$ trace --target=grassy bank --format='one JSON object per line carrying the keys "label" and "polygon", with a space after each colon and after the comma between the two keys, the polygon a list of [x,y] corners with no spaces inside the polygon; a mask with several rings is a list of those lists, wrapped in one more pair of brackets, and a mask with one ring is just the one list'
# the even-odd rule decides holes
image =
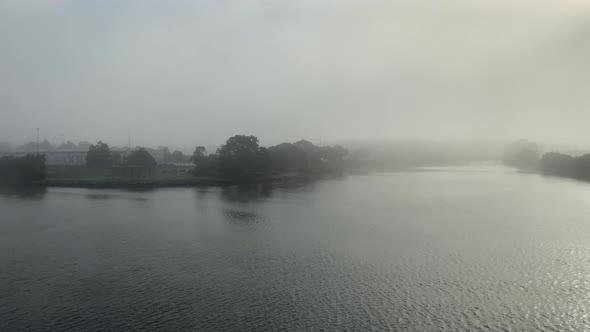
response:
{"label": "grassy bank", "polygon": [[164,169],[156,169],[153,173],[148,176],[140,178],[132,178],[113,174],[112,170],[104,169],[95,169],[82,168],[73,170],[53,170],[48,172],[46,180],[39,185],[50,187],[72,187],[95,188],[117,188],[140,187],[184,187],[214,185],[231,185],[235,184],[275,182],[294,178],[294,175],[270,175],[251,177],[218,177],[194,176],[190,173]]}

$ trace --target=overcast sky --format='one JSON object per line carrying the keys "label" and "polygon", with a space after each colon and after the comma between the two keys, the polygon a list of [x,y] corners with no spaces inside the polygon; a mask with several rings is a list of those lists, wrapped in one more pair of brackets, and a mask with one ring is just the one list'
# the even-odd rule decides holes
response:
{"label": "overcast sky", "polygon": [[35,127],[41,127],[41,137],[59,143],[61,134],[72,141],[103,139],[114,145],[125,145],[130,130],[135,144],[164,145],[191,150],[195,144],[217,145],[233,134],[256,134],[264,145],[304,138],[324,142],[355,139],[438,138],[500,139],[525,137],[532,140],[590,142],[590,2],[581,0],[469,0],[345,1],[310,0],[108,1],[0,0],[0,141],[19,143],[35,138]]}

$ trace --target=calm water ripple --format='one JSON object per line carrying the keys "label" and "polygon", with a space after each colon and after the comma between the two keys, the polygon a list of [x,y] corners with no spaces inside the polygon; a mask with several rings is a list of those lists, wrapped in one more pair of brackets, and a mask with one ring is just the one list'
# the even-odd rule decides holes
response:
{"label": "calm water ripple", "polygon": [[424,169],[420,171],[348,177],[299,186],[258,186],[160,190],[137,192],[117,190],[51,189],[45,191],[0,192],[0,331],[61,331],[84,330],[111,331],[239,331],[582,331],[590,329],[590,184],[529,174],[521,174],[502,168],[462,168]]}

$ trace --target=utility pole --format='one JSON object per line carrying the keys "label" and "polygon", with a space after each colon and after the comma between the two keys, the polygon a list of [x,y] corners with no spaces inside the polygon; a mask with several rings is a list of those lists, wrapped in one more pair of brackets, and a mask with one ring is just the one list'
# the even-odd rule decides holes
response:
{"label": "utility pole", "polygon": [[37,153],[38,155],[40,151],[39,150],[39,132],[40,128],[36,128],[37,136]]}
{"label": "utility pole", "polygon": [[62,132],[61,137],[61,144],[63,147],[64,143],[64,135]]}

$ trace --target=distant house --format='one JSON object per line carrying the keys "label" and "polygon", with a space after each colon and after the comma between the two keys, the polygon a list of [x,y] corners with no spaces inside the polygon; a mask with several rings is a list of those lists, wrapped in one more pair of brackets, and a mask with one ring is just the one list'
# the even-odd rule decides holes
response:
{"label": "distant house", "polygon": [[[47,166],[86,166],[86,156],[88,152],[88,148],[77,148],[75,149],[64,149],[44,150],[40,150],[39,153],[45,155]],[[148,148],[138,147],[130,149],[114,147],[110,149],[111,153],[119,153],[124,158],[131,152],[142,148],[149,152],[160,165],[163,161],[163,153],[158,150]],[[24,157],[28,154],[36,154],[36,151],[28,151],[20,150],[22,151],[0,152],[0,158],[4,156]]]}
{"label": "distant house", "polygon": [[[39,151],[39,153],[45,156],[47,166],[86,166],[86,156],[87,150],[77,149],[60,149],[56,150]],[[13,151],[11,152],[0,152],[0,157],[6,156],[23,157],[29,154],[35,154],[38,152],[24,151]]]}

